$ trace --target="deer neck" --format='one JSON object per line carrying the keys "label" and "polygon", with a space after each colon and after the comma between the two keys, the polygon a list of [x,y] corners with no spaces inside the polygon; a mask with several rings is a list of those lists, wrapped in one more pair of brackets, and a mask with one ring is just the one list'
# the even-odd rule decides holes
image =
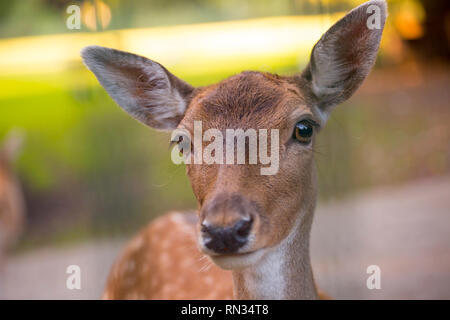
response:
{"label": "deer neck", "polygon": [[270,249],[255,265],[239,270],[233,270],[234,294],[236,299],[317,299],[317,293],[315,285],[310,261],[309,246],[309,242],[314,206],[308,210],[302,210],[293,228],[288,236],[279,244],[275,247]]}

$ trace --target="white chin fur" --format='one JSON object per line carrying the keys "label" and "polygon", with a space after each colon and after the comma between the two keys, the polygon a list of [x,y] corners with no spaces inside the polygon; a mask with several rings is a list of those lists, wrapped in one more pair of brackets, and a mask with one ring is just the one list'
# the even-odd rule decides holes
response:
{"label": "white chin fur", "polygon": [[238,269],[242,269],[250,266],[255,264],[259,260],[263,257],[265,251],[264,249],[260,249],[253,252],[248,253],[244,254],[228,255],[210,256],[210,259],[218,266],[223,269],[229,270]]}

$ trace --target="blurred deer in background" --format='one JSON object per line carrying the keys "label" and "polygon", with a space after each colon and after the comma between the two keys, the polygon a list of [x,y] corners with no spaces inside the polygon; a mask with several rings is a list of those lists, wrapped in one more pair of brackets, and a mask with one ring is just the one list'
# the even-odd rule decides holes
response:
{"label": "blurred deer in background", "polygon": [[23,195],[18,181],[13,169],[13,163],[20,152],[24,136],[22,132],[16,130],[12,130],[6,136],[0,147],[0,268],[5,261],[8,250],[15,244],[21,234],[23,228],[25,209]]}
{"label": "blurred deer in background", "polygon": [[[158,63],[133,54],[96,46],[85,48],[82,53],[84,62],[115,101],[135,118],[153,128],[164,130],[182,129],[192,134],[195,121],[201,121],[205,130],[213,128],[223,132],[230,128],[279,130],[279,171],[273,175],[260,175],[261,164],[186,164],[186,168],[198,205],[197,213],[173,213],[158,218],[133,239],[113,267],[104,294],[104,299],[224,299],[228,298],[249,299],[317,299],[318,295],[314,281],[309,252],[309,239],[317,192],[316,174],[314,160],[314,145],[316,135],[325,124],[335,106],[350,98],[369,73],[375,61],[387,13],[386,1],[376,0],[365,3],[350,12],[327,31],[313,48],[310,62],[303,73],[288,77],[259,72],[243,72],[214,85],[195,88],[176,77]],[[206,265],[202,257],[212,260],[213,264]],[[370,28],[370,19],[376,19],[374,28]],[[194,142],[193,155],[197,152]]]}

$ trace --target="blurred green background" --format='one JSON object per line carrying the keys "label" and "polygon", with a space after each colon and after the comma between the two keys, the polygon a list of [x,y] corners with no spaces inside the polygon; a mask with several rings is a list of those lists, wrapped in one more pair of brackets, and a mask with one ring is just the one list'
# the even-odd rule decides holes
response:
{"label": "blurred green background", "polygon": [[[0,138],[16,127],[27,133],[22,152],[14,165],[23,189],[27,209],[26,224],[19,250],[52,243],[56,245],[98,237],[124,236],[133,232],[152,218],[169,210],[195,207],[196,204],[182,166],[174,166],[170,160],[169,136],[144,127],[120,110],[77,58],[82,47],[91,44],[104,45],[145,55],[166,65],[172,72],[194,85],[209,84],[246,69],[253,69],[291,75],[306,65],[314,41],[344,12],[363,2],[350,0],[327,1],[303,0],[208,0],[92,1],[28,0],[30,1],[0,1]],[[357,95],[336,110],[319,139],[317,150],[320,186],[320,201],[341,197],[378,185],[394,185],[419,178],[441,175],[450,171],[449,122],[449,57],[450,21],[447,1],[391,0],[390,16],[375,70]],[[66,28],[67,8],[71,3],[81,7],[82,22],[80,31]]]}

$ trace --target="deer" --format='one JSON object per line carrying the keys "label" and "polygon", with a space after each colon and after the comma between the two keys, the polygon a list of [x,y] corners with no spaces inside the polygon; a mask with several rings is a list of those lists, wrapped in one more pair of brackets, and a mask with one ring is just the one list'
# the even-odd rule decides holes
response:
{"label": "deer", "polygon": [[0,267],[2,267],[5,263],[8,252],[17,241],[22,233],[25,217],[25,203],[21,187],[12,166],[19,154],[24,137],[22,132],[16,129],[12,129],[7,135],[0,147]]}
{"label": "deer", "polygon": [[[221,131],[231,128],[237,129],[262,128],[279,131],[279,168],[275,175],[260,174],[261,163],[253,164],[186,164],[185,169],[198,205],[197,210],[182,212],[170,212],[157,218],[139,232],[126,246],[111,268],[102,299],[312,299],[325,298],[316,287],[310,259],[309,242],[318,189],[314,153],[316,137],[325,124],[334,108],[351,97],[367,76],[375,62],[387,15],[387,6],[385,0],[371,0],[353,9],[324,33],[312,49],[309,62],[302,72],[287,77],[266,72],[245,71],[208,86],[194,87],[174,75],[159,63],[138,55],[104,47],[89,46],[82,49],[81,54],[84,63],[116,103],[131,116],[149,127],[162,131],[183,130],[192,133],[195,121],[201,121],[205,129],[212,128]],[[378,18],[378,27],[370,27],[369,19]]]}

